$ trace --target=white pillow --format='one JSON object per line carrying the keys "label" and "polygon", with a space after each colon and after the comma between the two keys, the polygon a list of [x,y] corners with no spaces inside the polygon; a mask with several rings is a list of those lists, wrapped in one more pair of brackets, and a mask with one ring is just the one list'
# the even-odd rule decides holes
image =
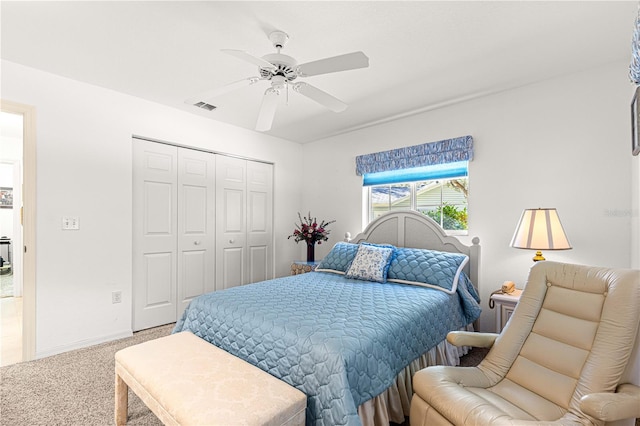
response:
{"label": "white pillow", "polygon": [[386,283],[387,273],[395,248],[392,246],[386,246],[363,243],[359,246],[355,257],[346,272],[345,276],[349,278]]}

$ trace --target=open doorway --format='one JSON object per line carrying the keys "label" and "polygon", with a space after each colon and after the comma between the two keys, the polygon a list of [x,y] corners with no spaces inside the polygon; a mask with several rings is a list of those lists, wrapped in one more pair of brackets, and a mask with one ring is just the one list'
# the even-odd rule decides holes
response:
{"label": "open doorway", "polygon": [[0,320],[0,366],[33,359],[35,355],[35,168],[35,108],[2,100],[0,115]]}
{"label": "open doorway", "polygon": [[22,226],[20,222],[20,210],[22,206],[22,196],[23,118],[22,114],[13,114],[2,111],[0,115],[0,314],[1,320],[0,333],[1,343],[0,362],[2,366],[22,361],[22,327],[23,305],[22,276],[23,266],[21,250],[15,251],[15,247],[22,247]]}

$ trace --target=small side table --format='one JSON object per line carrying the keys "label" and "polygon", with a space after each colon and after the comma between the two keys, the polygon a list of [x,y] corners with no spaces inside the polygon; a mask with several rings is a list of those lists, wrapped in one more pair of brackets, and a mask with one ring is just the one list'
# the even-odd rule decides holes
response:
{"label": "small side table", "polygon": [[499,334],[502,331],[510,318],[520,298],[522,291],[521,289],[517,289],[513,292],[508,294],[504,293],[497,293],[492,295],[490,299],[494,301],[496,310],[496,329]]}
{"label": "small side table", "polygon": [[291,265],[291,275],[303,274],[305,273],[314,271],[319,263],[320,262],[293,261]]}

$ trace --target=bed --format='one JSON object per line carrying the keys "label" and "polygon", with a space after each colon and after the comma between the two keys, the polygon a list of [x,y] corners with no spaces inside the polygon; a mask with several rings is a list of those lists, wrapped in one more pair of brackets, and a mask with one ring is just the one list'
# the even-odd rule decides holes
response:
{"label": "bed", "polygon": [[398,212],[381,216],[350,241],[337,243],[315,272],[270,280],[207,294],[193,300],[176,325],[174,332],[187,330],[281,379],[307,394],[307,425],[388,425],[390,421],[402,423],[409,412],[412,373],[432,364],[457,365],[461,353],[444,341],[450,330],[467,329],[480,315],[476,288],[480,248],[476,238],[470,247],[445,234],[435,222],[423,215],[412,212]]}

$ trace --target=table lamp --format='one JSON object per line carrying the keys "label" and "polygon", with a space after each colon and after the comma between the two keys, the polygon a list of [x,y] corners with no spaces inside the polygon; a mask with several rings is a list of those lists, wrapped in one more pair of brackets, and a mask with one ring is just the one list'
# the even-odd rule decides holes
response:
{"label": "table lamp", "polygon": [[541,250],[564,250],[572,248],[564,231],[557,212],[555,208],[540,208],[536,209],[525,209],[523,212],[514,234],[510,245],[516,248],[537,250],[536,254],[533,258],[534,262],[546,259],[542,255]]}

